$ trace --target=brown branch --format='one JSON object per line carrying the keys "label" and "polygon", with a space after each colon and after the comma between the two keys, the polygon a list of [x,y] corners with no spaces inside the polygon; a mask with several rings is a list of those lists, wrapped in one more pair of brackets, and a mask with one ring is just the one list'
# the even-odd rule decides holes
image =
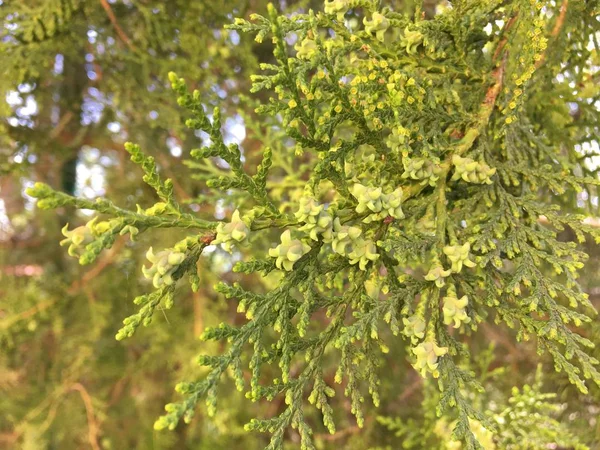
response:
{"label": "brown branch", "polygon": [[73,118],[75,114],[71,111],[67,111],[60,119],[58,123],[54,129],[49,133],[49,139],[52,140],[56,139],[63,131]]}
{"label": "brown branch", "polygon": [[514,15],[516,16],[511,17],[507,23],[503,30],[503,37],[499,42],[496,48],[493,56],[492,61],[496,62],[497,61],[505,46],[508,41],[508,32],[513,26],[517,19],[518,15]]}
{"label": "brown branch", "polygon": [[412,383],[406,387],[398,398],[398,401],[403,402],[409,398],[422,387],[423,383],[423,376],[417,375]]}
{"label": "brown branch", "polygon": [[4,433],[0,433],[0,442],[5,442],[11,445],[15,443],[18,440],[19,436],[17,433],[13,432],[8,432]]}
{"label": "brown branch", "polygon": [[[557,37],[563,28],[567,13],[569,2],[569,0],[563,0],[560,9],[558,17],[552,30],[550,34],[550,38],[553,39]],[[546,56],[546,52],[544,52],[539,60],[535,64],[535,68],[538,69],[545,62]]]}
{"label": "brown branch", "polygon": [[20,313],[11,316],[6,319],[0,323],[0,329],[7,329],[15,323],[33,316],[44,310],[49,308],[55,304],[57,300],[47,300],[49,301],[42,302]]}
{"label": "brown branch", "polygon": [[19,424],[15,427],[13,432],[5,436],[12,441],[15,442],[22,436],[28,423],[43,412],[45,409],[49,408],[49,413],[45,421],[38,427],[38,431],[41,430],[45,431],[53,419],[54,418],[57,405],[56,402],[65,391],[65,387],[61,386],[45,398],[35,407],[27,412]]}
{"label": "brown branch", "polygon": [[[452,166],[452,157],[456,155],[460,156],[470,150],[487,125],[493,112],[497,98],[501,91],[504,83],[504,74],[507,62],[507,53],[505,50],[501,61],[493,71],[491,75],[494,82],[486,91],[485,98],[478,111],[476,124],[465,132],[459,142],[454,145],[454,151],[450,153],[446,159],[440,166],[441,169],[440,176],[441,180],[446,177],[450,171]],[[426,186],[418,183],[407,188],[404,192],[404,199],[416,197]],[[513,16],[505,25],[505,31],[513,26],[517,16]],[[508,35],[503,40],[508,40]],[[504,43],[501,48],[504,48]]]}
{"label": "brown branch", "polygon": [[110,408],[110,407],[114,405],[119,401],[126,386],[129,380],[129,375],[125,375],[116,382],[111,389],[110,393],[109,400],[106,406]]}
{"label": "brown branch", "polygon": [[88,392],[82,384],[78,382],[71,386],[71,390],[77,391],[80,395],[83,401],[86,410],[88,426],[88,439],[91,446],[93,450],[100,450],[100,447],[98,441],[99,428],[96,420],[95,419],[93,407],[91,398]]}
{"label": "brown branch", "polygon": [[[43,423],[37,428],[41,433],[45,432],[50,426],[55,418],[60,404],[64,398],[65,394],[69,391],[75,391],[79,393],[83,401],[86,411],[88,426],[88,440],[93,450],[102,450],[98,442],[99,427],[95,417],[91,397],[85,388],[81,383],[76,382],[68,389],[62,388],[57,390],[52,396],[45,399],[36,409],[33,417],[38,414],[49,405],[49,413]],[[0,441],[4,440],[15,443],[22,435],[24,431],[22,424],[28,421],[27,417],[31,416],[31,411],[20,426],[13,432],[4,436],[0,436]]]}
{"label": "brown branch", "polygon": [[0,248],[19,249],[36,247],[37,248],[41,246],[44,242],[44,240],[39,238],[34,239],[30,239],[23,237],[16,236],[6,240],[0,240]]}
{"label": "brown branch", "polygon": [[192,293],[193,305],[193,313],[194,317],[193,326],[193,331],[195,338],[201,335],[204,329],[205,300],[204,292],[197,291]]}
{"label": "brown branch", "polygon": [[105,11],[117,34],[122,41],[132,50],[136,50],[135,46],[131,42],[126,34],[119,25],[115,15],[110,5],[107,0],[100,0],[100,2]]}
{"label": "brown branch", "polygon": [[564,24],[567,12],[569,1],[570,0],[563,0],[559,13],[559,16],[551,33],[551,37],[557,37],[560,32]]}

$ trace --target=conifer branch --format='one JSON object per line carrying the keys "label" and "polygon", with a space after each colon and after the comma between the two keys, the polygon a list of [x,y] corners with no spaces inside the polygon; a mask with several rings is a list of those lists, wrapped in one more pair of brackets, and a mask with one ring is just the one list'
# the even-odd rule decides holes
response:
{"label": "conifer branch", "polygon": [[[359,429],[365,424],[364,402],[368,392],[374,406],[380,405],[380,367],[391,347],[426,379],[424,406],[441,416],[454,437],[471,449],[483,448],[477,426],[495,434],[504,424],[481,412],[481,386],[469,358],[475,349],[468,337],[483,321],[516,328],[517,340],[535,338],[540,352],[547,351],[558,370],[584,394],[587,380],[600,383],[592,340],[570,328],[592,322],[593,306],[576,279],[587,257],[574,242],[563,242],[556,233],[569,226],[580,243],[590,236],[600,241],[600,231],[586,223],[575,207],[561,210],[549,197],[600,185],[573,147],[590,138],[583,127],[564,133],[573,90],[570,78],[550,115],[529,82],[547,50],[548,17],[540,12],[543,2],[473,2],[440,12],[429,20],[410,17],[368,0],[327,0],[323,11],[286,15],[269,4],[266,16],[252,15],[250,21],[239,19],[228,28],[273,41],[273,57],[252,79],[251,91],[263,95],[256,109],[265,132],[261,163],[253,171],[241,146],[226,140],[221,109],[199,91],[189,91],[184,80],[171,72],[168,78],[187,117],[186,127],[204,143],[189,153],[194,160],[187,163],[198,183],[198,201],[219,206],[214,215],[225,213],[224,220],[203,219],[185,209],[174,199],[174,183],[164,177],[154,159],[132,143],[125,146],[159,201],[150,207],[128,211],[104,199],[93,201],[72,197],[38,184],[28,191],[42,208],[70,206],[95,210],[99,215],[82,227],[63,230],[68,252],[83,264],[91,262],[122,234],[136,235],[154,228],[188,228],[182,240],[167,248],[149,248],[142,274],[154,287],[134,300],[140,310],[125,319],[116,339],[131,337],[141,325],[149,325],[157,309],[173,307],[180,282],[186,275],[194,292],[201,286],[197,266],[208,246],[215,246],[215,261],[230,254],[239,282],[219,282],[214,290],[235,305],[246,321],[205,328],[202,340],[226,342],[222,353],[199,355],[198,364],[206,368],[204,375],[176,385],[181,399],[168,405],[154,427],[174,429],[180,421],[190,422],[200,401],[206,402],[209,416],[216,414],[222,380],[230,375],[237,389],[253,401],[285,399],[274,417],[251,419],[245,429],[270,434],[269,450],[281,450],[288,428],[297,429],[302,448],[314,449],[312,414],[317,414],[328,432],[336,437],[335,394],[326,374],[327,363],[337,366],[333,382],[341,384]],[[564,0],[550,36],[555,39],[566,22],[568,1]],[[248,287],[246,274],[265,277],[262,288]],[[562,73],[567,79],[585,69],[578,60]],[[559,78],[551,77],[548,88],[558,90]],[[361,15],[362,24],[347,20],[348,14]],[[426,419],[431,429],[437,421],[430,413]],[[556,58],[571,59],[569,51]]]}

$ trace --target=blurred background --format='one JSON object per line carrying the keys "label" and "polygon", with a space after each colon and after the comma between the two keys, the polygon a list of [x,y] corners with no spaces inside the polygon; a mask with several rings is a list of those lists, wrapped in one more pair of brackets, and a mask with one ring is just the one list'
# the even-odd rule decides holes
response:
{"label": "blurred background", "polygon": [[[151,288],[140,273],[148,246],[168,247],[179,238],[171,232],[158,230],[143,235],[137,243],[121,238],[91,266],[80,266],[59,245],[62,227],[68,222],[73,227],[85,223],[91,216],[74,210],[40,211],[23,191],[38,180],[70,194],[91,198],[106,196],[122,207],[149,206],[156,202],[155,193],[142,182],[140,171],[129,160],[122,143],[133,140],[156,159],[162,173],[174,180],[176,194],[194,213],[223,215],[226,204],[208,205],[202,201],[202,187],[185,161],[191,148],[198,147],[204,138],[187,130],[173,94],[168,88],[167,73],[174,70],[201,91],[207,104],[218,103],[228,118],[225,124],[229,139],[240,143],[251,166],[264,138],[245,126],[256,117],[243,96],[249,89],[249,74],[256,72],[259,62],[271,62],[271,42],[257,43],[249,36],[221,29],[235,18],[267,11],[265,0],[16,0],[0,0],[1,37],[0,99],[0,449],[228,449],[232,448],[261,449],[269,442],[265,436],[243,432],[243,424],[255,416],[271,417],[282,406],[280,402],[252,404],[227,381],[220,393],[220,409],[215,419],[208,420],[200,407],[194,421],[171,432],[155,432],[152,425],[167,403],[177,396],[172,389],[177,382],[202,376],[194,357],[211,350],[197,339],[204,327],[221,321],[240,322],[236,307],[214,293],[211,286],[220,279],[234,280],[229,259],[216,250],[201,260],[202,287],[197,294],[182,286],[174,308],[157,316],[151,327],[140,329],[133,338],[118,343],[114,337],[122,319],[137,310],[131,299]],[[511,404],[512,387],[534,386],[530,400],[547,406],[535,426],[568,430],[593,448],[600,448],[599,393],[597,388],[582,396],[544,359],[536,381],[537,360],[533,343],[516,343],[510,331],[489,324],[468,339],[481,357],[471,363],[487,392],[476,400],[482,408],[499,414]],[[381,408],[368,410],[365,429],[359,432],[340,390],[335,407],[339,431],[331,437],[317,426],[318,448],[461,448],[448,440],[451,424],[435,418],[433,392],[411,368],[401,345],[385,357]],[[590,242],[586,248],[592,257],[581,281],[595,304],[600,306],[600,249]],[[278,1],[280,11],[322,9],[322,1]],[[597,321],[582,331],[591,341],[600,342],[600,328]],[[398,11],[415,12],[413,1],[386,1]],[[506,428],[516,445],[496,448],[539,448],[518,446],[519,432]],[[536,420],[525,407],[513,420]],[[432,14],[438,1],[425,2],[425,14]],[[544,400],[536,392],[555,393],[555,398]],[[298,446],[290,434],[290,449]]]}

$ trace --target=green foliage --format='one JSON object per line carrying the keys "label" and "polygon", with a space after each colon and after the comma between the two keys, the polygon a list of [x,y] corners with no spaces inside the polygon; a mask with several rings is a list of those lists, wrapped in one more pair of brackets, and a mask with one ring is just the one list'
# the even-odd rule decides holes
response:
{"label": "green foliage", "polygon": [[81,6],[79,1],[75,0],[56,0],[56,1],[45,3],[38,9],[25,7],[23,12],[17,16],[17,32],[14,37],[20,42],[26,44],[34,42],[41,42],[69,30],[69,23],[74,13],[76,13]]}
{"label": "green foliage", "polygon": [[[502,408],[490,412],[483,400],[495,383],[470,363],[480,355],[490,364],[492,351],[481,351],[476,338],[484,325],[513,330],[520,349],[529,340],[583,396],[600,384],[594,341],[581,330],[597,313],[577,279],[588,256],[577,246],[590,237],[600,244],[600,229],[585,223],[585,215],[597,211],[599,177],[591,165],[593,155],[579,150],[597,136],[598,109],[574,88],[597,72],[587,44],[598,29],[596,5],[580,2],[558,4],[534,0],[456,2],[433,15],[407,14],[370,0],[328,0],[323,10],[301,10],[289,16],[268,5],[266,14],[236,20],[227,30],[253,34],[257,43],[271,40],[272,56],[251,79],[250,91],[257,97],[240,99],[248,127],[262,139],[257,158],[239,143],[228,143],[221,108],[200,89],[188,90],[185,80],[170,72],[168,78],[185,117],[186,134],[203,139],[203,147],[190,150],[193,178],[202,182],[196,201],[231,211],[231,218],[219,222],[216,207],[197,213],[175,198],[174,181],[164,178],[154,158],[133,144],[124,144],[159,202],[134,210],[103,199],[89,200],[59,192],[40,182],[27,191],[42,209],[73,207],[98,213],[85,226],[64,231],[70,254],[90,264],[122,234],[143,235],[157,228],[171,228],[179,241],[155,254],[151,246],[143,275],[153,281],[154,291],[135,298],[139,311],[125,319],[116,339],[131,337],[141,324],[149,325],[158,309],[171,309],[180,280],[187,274],[195,291],[201,278],[215,280],[197,267],[213,253],[232,261],[235,276],[215,285],[214,289],[247,318],[205,328],[201,336],[207,351],[196,360],[203,368],[175,386],[182,400],[168,404],[153,428],[175,430],[181,420],[190,424],[201,401],[214,417],[228,375],[251,402],[280,403],[270,418],[251,418],[244,429],[269,434],[268,449],[283,449],[289,428],[296,430],[301,449],[315,449],[321,442],[314,429],[336,433],[336,398],[343,394],[359,428],[367,427],[366,394],[375,408],[382,403],[389,352],[409,361],[425,380],[421,417],[379,421],[403,439],[403,448],[444,448],[449,434],[463,448],[536,448],[549,444],[587,447],[553,416],[562,412],[542,390],[541,381],[498,397]],[[577,118],[568,109],[575,103],[579,111]],[[559,234],[570,229],[572,240]]]}
{"label": "green foliage", "polygon": [[[508,398],[503,398],[499,404],[494,403],[488,413],[490,422],[494,427],[494,434],[477,422],[470,422],[471,428],[485,449],[528,450],[544,448],[555,445],[581,450],[590,449],[561,422],[555,419],[564,407],[554,402],[556,394],[542,392],[542,375],[541,366],[538,366],[534,384],[524,385],[522,389],[513,387]],[[378,417],[378,422],[394,433],[404,449],[420,448],[445,449],[462,449],[461,443],[457,441],[448,441],[447,436],[450,425],[444,417],[440,418],[428,411],[427,406],[432,407],[437,400],[435,391],[428,387],[423,405],[422,416],[404,421],[397,417]],[[495,376],[504,375],[504,370],[496,371]]]}

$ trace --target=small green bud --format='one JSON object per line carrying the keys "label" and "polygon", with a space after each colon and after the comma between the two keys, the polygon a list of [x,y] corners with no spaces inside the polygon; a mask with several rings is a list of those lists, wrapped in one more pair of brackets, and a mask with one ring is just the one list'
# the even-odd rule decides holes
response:
{"label": "small green bud", "polygon": [[68,245],[68,255],[79,258],[81,256],[79,252],[84,250],[86,245],[92,242],[94,237],[90,226],[81,226],[72,230],[68,230],[68,223],[60,230],[65,237],[59,244],[62,246]]}
{"label": "small green bud", "polygon": [[377,39],[383,42],[384,38],[385,31],[389,28],[390,24],[389,20],[379,12],[374,12],[371,20],[367,19],[366,16],[363,20],[363,24],[365,25],[365,31],[369,34],[375,34]]}
{"label": "small green bud", "polygon": [[168,74],[168,78],[171,83],[174,84],[178,81],[178,77],[176,73],[172,71],[171,70]]}
{"label": "small green bud", "polygon": [[53,194],[54,192],[50,186],[44,183],[36,182],[33,186],[26,189],[25,192],[28,195],[35,198],[42,199],[49,196]]}
{"label": "small green bud", "polygon": [[230,223],[221,223],[218,225],[216,230],[217,234],[216,238],[212,243],[216,245],[220,244],[225,251],[231,253],[234,244],[242,244],[247,242],[247,238],[250,232],[248,221],[247,219],[241,219],[239,211],[237,208],[234,212]]}
{"label": "small green bud", "polygon": [[358,203],[355,211],[362,215],[366,212],[373,212],[368,217],[363,220],[364,223],[369,223],[378,220],[382,220],[388,215],[398,219],[405,218],[401,207],[403,191],[400,187],[396,188],[392,193],[384,194],[381,188],[377,188],[365,186],[356,182],[350,190],[351,194],[357,199]]}
{"label": "small green bud", "polygon": [[447,296],[443,297],[443,306],[444,324],[451,325],[455,328],[459,328],[464,323],[469,323],[471,320],[465,311],[468,304],[468,298],[466,295],[460,298],[457,298],[455,287],[451,285],[447,292]]}
{"label": "small green bud", "polygon": [[291,271],[295,262],[299,260],[304,255],[310,251],[310,246],[299,240],[292,239],[291,236],[290,230],[286,230],[281,236],[281,244],[273,249],[269,249],[269,256],[276,258],[276,264],[277,268],[286,270],[287,271]]}
{"label": "small green bud", "polygon": [[448,258],[451,262],[452,266],[451,267],[452,272],[459,273],[462,269],[463,265],[470,267],[475,267],[475,262],[471,261],[470,256],[470,243],[468,242],[462,245],[448,246],[444,247],[443,252]]}
{"label": "small green bud", "polygon": [[382,189],[380,188],[369,187],[358,183],[355,183],[351,189],[351,194],[357,199],[358,203],[356,210],[359,214],[369,211],[375,212],[376,213],[382,211]]}
{"label": "small green bud", "polygon": [[338,21],[343,22],[345,13],[350,9],[350,5],[348,0],[325,0],[325,4],[324,9],[325,13],[331,15],[335,14]]}
{"label": "small green bud", "polygon": [[325,234],[324,237],[325,242],[331,242],[333,251],[343,256],[347,256],[351,251],[354,242],[359,238],[362,233],[361,229],[353,226],[341,225],[339,218],[334,219],[332,228],[330,234]]}
{"label": "small green bud", "polygon": [[145,210],[145,214],[151,216],[158,216],[162,214],[164,214],[167,209],[168,205],[163,202],[159,202],[157,203],[151,207]]}
{"label": "small green bud", "polygon": [[428,273],[423,277],[428,281],[434,281],[437,287],[443,287],[445,283],[444,278],[448,277],[451,273],[451,270],[444,270],[443,266],[440,265],[437,261],[430,269]]}
{"label": "small green bud", "polygon": [[309,60],[313,58],[313,56],[317,54],[318,50],[317,44],[313,39],[306,38],[296,44],[294,47],[297,51],[296,57],[300,59]]}
{"label": "small green bud", "polygon": [[147,259],[153,264],[149,269],[144,266],[141,268],[145,278],[152,279],[154,287],[157,289],[165,285],[170,285],[174,283],[172,276],[179,266],[185,259],[186,255],[182,252],[178,252],[171,249],[166,249],[156,254],[155,255],[151,246],[146,253]]}
{"label": "small green bud", "polygon": [[393,130],[386,140],[386,143],[392,150],[397,151],[400,147],[404,145],[407,139],[410,135],[410,130],[407,129],[401,126],[397,126],[391,129]]}
{"label": "small green bud", "polygon": [[407,26],[404,30],[404,35],[400,42],[400,45],[405,48],[407,53],[410,55],[416,54],[418,46],[423,42],[424,35],[420,31],[416,30],[411,30],[411,26]]}
{"label": "small green bud", "polygon": [[413,344],[414,344],[424,337],[426,324],[424,320],[420,316],[414,315],[407,318],[403,318],[404,329],[402,332],[404,335],[410,338]]}
{"label": "small green bud", "polygon": [[455,154],[452,158],[452,162],[455,167],[455,171],[452,177],[452,180],[462,179],[466,182],[478,184],[492,184],[490,177],[496,173],[496,168],[491,168],[486,164],[482,162],[477,162],[469,158],[463,158]]}
{"label": "small green bud", "polygon": [[375,243],[371,240],[366,240],[359,238],[352,243],[353,249],[348,255],[350,260],[350,264],[354,264],[358,263],[361,270],[366,270],[366,265],[370,262],[375,261],[379,258],[376,247]]}
{"label": "small green bud", "polygon": [[431,160],[422,158],[403,158],[403,164],[405,172],[403,173],[402,178],[405,179],[409,178],[415,180],[421,180],[423,185],[428,184],[434,187],[439,177],[440,169],[435,160],[435,162]]}
{"label": "small green bud", "polygon": [[293,214],[299,222],[308,223],[316,223],[319,215],[324,209],[324,205],[319,205],[317,201],[313,198],[308,196],[304,196],[299,199],[299,206],[298,210]]}
{"label": "small green bud", "polygon": [[379,297],[381,290],[381,280],[375,279],[369,279],[364,282],[364,284],[365,290],[368,296],[375,300],[379,299]]}
{"label": "small green bud", "polygon": [[435,379],[439,377],[439,371],[437,370],[439,357],[440,357],[448,353],[448,347],[439,347],[435,341],[426,341],[416,346],[412,350],[417,359],[413,366],[424,378],[429,371]]}

